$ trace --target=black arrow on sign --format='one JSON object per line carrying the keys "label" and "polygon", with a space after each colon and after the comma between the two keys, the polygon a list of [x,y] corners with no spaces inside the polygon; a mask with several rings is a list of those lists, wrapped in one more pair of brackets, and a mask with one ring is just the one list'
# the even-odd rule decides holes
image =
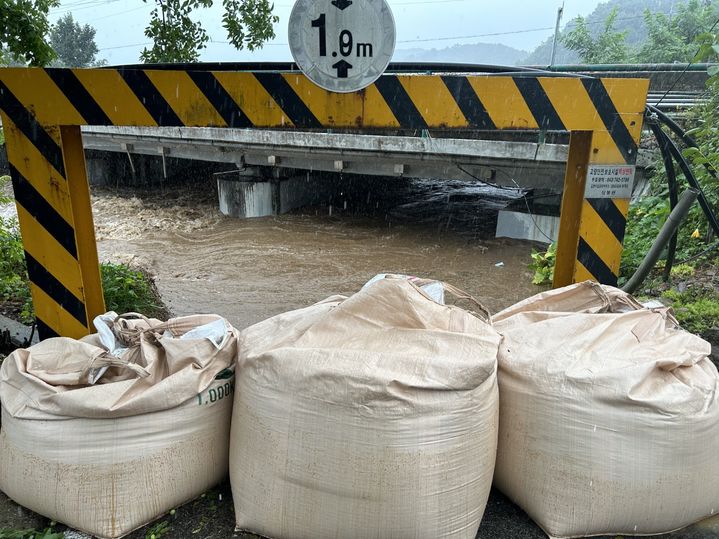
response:
{"label": "black arrow on sign", "polygon": [[348,78],[348,70],[354,67],[345,60],[341,60],[333,65],[332,64],[332,68],[336,69],[338,78]]}
{"label": "black arrow on sign", "polygon": [[338,9],[343,10],[353,4],[353,0],[332,0],[331,4],[338,8]]}

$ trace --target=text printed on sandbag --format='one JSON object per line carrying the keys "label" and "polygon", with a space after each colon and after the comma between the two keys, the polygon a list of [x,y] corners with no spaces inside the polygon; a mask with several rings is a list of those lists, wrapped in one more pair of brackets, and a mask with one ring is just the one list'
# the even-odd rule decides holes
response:
{"label": "text printed on sandbag", "polygon": [[198,402],[200,406],[214,403],[233,394],[234,392],[234,380],[227,382],[223,385],[211,388],[205,392],[197,394]]}

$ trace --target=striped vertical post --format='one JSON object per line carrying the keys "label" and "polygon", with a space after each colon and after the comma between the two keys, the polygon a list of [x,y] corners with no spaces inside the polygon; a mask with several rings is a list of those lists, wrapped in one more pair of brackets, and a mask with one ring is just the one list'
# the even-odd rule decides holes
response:
{"label": "striped vertical post", "polygon": [[[104,306],[95,241],[79,128],[66,128],[75,131],[70,142],[59,128],[46,128],[39,125],[25,109],[12,102],[6,91],[0,94],[4,107],[2,117],[11,176],[27,265],[28,274],[39,336],[43,339],[60,335],[78,338],[89,333],[93,317],[104,311]],[[70,143],[64,152],[63,139]]]}

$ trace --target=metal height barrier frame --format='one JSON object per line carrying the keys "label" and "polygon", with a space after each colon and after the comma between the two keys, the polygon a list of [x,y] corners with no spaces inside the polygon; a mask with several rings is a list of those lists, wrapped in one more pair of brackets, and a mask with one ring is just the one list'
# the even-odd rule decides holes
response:
{"label": "metal height barrier frame", "polygon": [[203,70],[200,65],[186,70],[0,68],[0,110],[39,334],[42,339],[58,335],[78,338],[92,331],[92,318],[105,311],[80,126],[164,126],[308,129],[441,129],[445,131],[508,130],[564,131],[572,133],[564,187],[554,286],[590,279],[616,285],[629,199],[584,198],[589,165],[635,165],[649,83],[642,79],[608,79],[515,75],[450,74],[444,75],[384,75],[363,91],[347,94],[326,92],[298,73],[223,71]]}

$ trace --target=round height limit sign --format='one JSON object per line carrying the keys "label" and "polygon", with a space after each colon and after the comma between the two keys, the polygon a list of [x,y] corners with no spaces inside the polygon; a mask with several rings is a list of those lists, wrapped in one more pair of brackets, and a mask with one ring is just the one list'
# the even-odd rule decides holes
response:
{"label": "round height limit sign", "polygon": [[298,0],[294,6],[289,21],[289,42],[292,54],[301,71],[317,85],[329,91],[345,93],[356,91],[367,87],[380,77],[390,62],[395,46],[395,26],[392,14],[385,0]]}

